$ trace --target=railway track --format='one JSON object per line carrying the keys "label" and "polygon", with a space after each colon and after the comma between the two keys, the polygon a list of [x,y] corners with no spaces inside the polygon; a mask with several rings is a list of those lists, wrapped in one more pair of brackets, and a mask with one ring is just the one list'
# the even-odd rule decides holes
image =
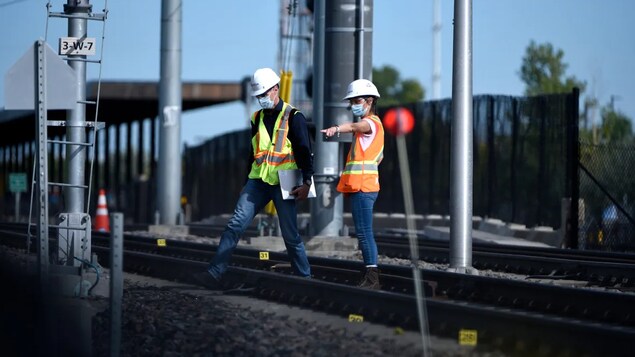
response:
{"label": "railway track", "polygon": [[[622,253],[572,250],[568,249],[508,246],[497,244],[474,243],[472,247],[473,252],[472,261],[475,268],[481,270],[489,270],[533,276],[537,278],[556,279],[565,279],[583,281],[591,285],[602,287],[612,287],[619,290],[633,291],[635,284],[635,255]],[[408,239],[402,235],[382,233],[376,236],[378,248],[382,255],[401,258],[410,258]],[[420,259],[429,262],[447,264],[449,253],[448,242],[431,240],[419,234],[418,241]]]}
{"label": "railway track", "polygon": [[[567,249],[547,248],[480,243],[472,244],[473,253],[472,258],[473,266],[477,269],[532,276],[537,279],[561,279],[582,281],[589,285],[625,291],[635,291],[635,254],[595,251],[584,251]],[[410,250],[407,236],[403,230],[387,230],[382,232],[377,232],[375,237],[378,247],[379,254],[389,257],[410,259]],[[438,264],[448,264],[449,251],[448,242],[433,240],[420,233],[417,235],[420,260]],[[191,224],[189,227],[191,234],[209,237],[218,237],[222,232],[224,225]],[[258,229],[252,228],[245,233],[246,240],[258,236]]]}
{"label": "railway track", "polygon": [[[569,287],[509,279],[500,279],[430,270],[422,270],[430,330],[434,335],[457,337],[461,332],[477,331],[479,344],[529,354],[556,354],[601,353],[622,354],[635,336],[635,294]],[[274,300],[410,329],[417,329],[416,304],[412,291],[411,267],[382,264],[383,291],[358,289],[354,285],[362,267],[359,262],[315,257],[310,257],[314,279],[304,279],[290,275],[285,253],[269,252],[269,260],[262,260],[258,250],[237,248],[227,278],[237,284],[246,284],[254,289],[251,294],[261,298]],[[191,282],[191,273],[204,269],[216,248],[212,245],[170,240],[165,247],[158,246],[155,239],[126,234],[124,264],[127,271],[169,279]],[[108,236],[93,231],[93,250],[104,263],[108,261]],[[26,238],[16,233],[14,240],[23,243]],[[10,233],[5,230],[1,232],[6,244]],[[633,268],[622,264],[627,269]]]}

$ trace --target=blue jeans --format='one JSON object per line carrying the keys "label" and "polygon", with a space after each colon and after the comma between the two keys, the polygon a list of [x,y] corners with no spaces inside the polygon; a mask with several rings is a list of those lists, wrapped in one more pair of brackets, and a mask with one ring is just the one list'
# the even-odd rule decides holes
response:
{"label": "blue jeans", "polygon": [[273,200],[278,216],[281,231],[291,264],[296,274],[303,277],[311,277],[310,267],[303,243],[298,231],[296,204],[295,200],[283,200],[279,185],[270,185],[258,179],[249,179],[241,191],[234,213],[221,236],[220,242],[216,254],[208,267],[208,271],[219,281],[227,269],[231,256],[245,230],[253,220],[256,214],[262,210],[269,201]]}
{"label": "blue jeans", "polygon": [[352,214],[358,241],[365,265],[376,265],[378,252],[373,232],[373,206],[378,196],[378,192],[359,192],[350,194]]}

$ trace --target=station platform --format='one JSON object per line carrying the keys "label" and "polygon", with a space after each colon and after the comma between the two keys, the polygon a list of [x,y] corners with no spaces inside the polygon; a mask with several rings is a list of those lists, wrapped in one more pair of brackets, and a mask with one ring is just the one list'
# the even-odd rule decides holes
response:
{"label": "station platform", "polygon": [[[325,256],[355,254],[358,250],[358,241],[354,237],[302,236],[307,254],[317,256]],[[220,240],[220,235],[210,236],[204,236],[196,235],[191,233],[188,226],[171,226],[155,225],[149,227],[148,232],[142,232],[136,231],[131,233],[140,234],[146,234],[159,237],[163,237],[175,240],[181,240],[192,241],[198,243],[212,244],[217,245]],[[284,252],[286,249],[283,238],[277,235],[262,235],[250,236],[246,235],[237,242],[239,247],[254,249],[260,249],[273,252]]]}
{"label": "station platform", "polygon": [[[474,242],[478,242],[516,246],[541,247],[561,247],[563,240],[562,231],[547,227],[540,226],[529,228],[521,224],[507,223],[497,219],[474,216],[472,220],[472,237]],[[357,240],[354,236],[354,225],[351,213],[343,213],[343,231],[351,235],[334,237],[318,236],[309,236],[310,215],[306,213],[298,214],[298,226],[301,234],[304,238],[306,247],[308,251],[323,252],[335,251],[339,252],[358,249]],[[433,240],[449,240],[451,220],[449,216],[435,215],[412,215],[417,234]],[[263,222],[271,222],[271,218],[264,215],[258,215],[250,227],[255,236],[240,243],[250,245],[255,248],[266,248],[277,251],[284,250],[284,243],[277,232],[263,229]],[[402,213],[374,213],[373,224],[375,234],[393,233],[408,234],[407,228],[406,215]],[[195,224],[204,224],[225,225],[231,215],[218,215],[206,219]],[[183,226],[184,231],[176,231],[171,227],[151,227],[150,231],[154,233],[162,233],[176,235],[188,234],[187,226]]]}
{"label": "station platform", "polygon": [[[545,243],[510,236],[506,236],[480,230],[472,230],[472,238],[473,242],[488,243],[516,246],[541,247],[553,247]],[[424,234],[431,239],[449,241],[450,237],[450,227],[431,227],[433,226],[424,228]]]}

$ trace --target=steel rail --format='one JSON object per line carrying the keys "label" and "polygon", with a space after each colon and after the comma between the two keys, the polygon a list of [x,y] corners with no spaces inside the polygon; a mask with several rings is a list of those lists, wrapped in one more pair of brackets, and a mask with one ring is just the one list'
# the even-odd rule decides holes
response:
{"label": "steel rail", "polygon": [[[436,270],[422,269],[422,275],[425,283],[427,296],[475,302],[498,306],[504,306],[558,316],[572,317],[590,321],[600,321],[635,327],[635,294],[612,291],[604,291],[556,285],[561,280],[549,279],[550,284],[529,281],[460,274]],[[158,246],[154,240],[150,238],[126,235],[124,247],[131,250],[149,252],[165,256],[185,258],[205,262],[210,260],[215,251],[216,246],[206,244],[178,241],[171,241],[164,247]],[[314,278],[349,285],[354,285],[363,267],[361,262],[346,260],[314,257],[309,257]],[[260,250],[248,248],[236,248],[233,259],[233,265],[262,270],[275,270],[281,272],[291,272],[285,253],[268,252],[269,260],[261,260],[259,256]],[[412,294],[412,275],[408,266],[386,265],[381,263],[384,290],[408,294]],[[94,242],[98,242],[97,237],[93,237]],[[107,241],[99,242],[105,245]]]}

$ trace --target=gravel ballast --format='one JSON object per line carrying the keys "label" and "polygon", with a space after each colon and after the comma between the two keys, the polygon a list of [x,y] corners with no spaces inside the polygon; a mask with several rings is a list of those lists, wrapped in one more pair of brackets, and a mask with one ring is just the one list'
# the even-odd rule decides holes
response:
{"label": "gravel ballast", "polygon": [[[422,356],[422,351],[419,333],[368,323],[350,323],[346,318],[238,295],[225,295],[195,287],[140,277],[133,282],[127,279],[124,295],[122,326],[122,356],[129,356],[371,356]],[[431,337],[430,351],[436,356],[498,356],[502,355],[476,351],[473,347],[460,346],[453,341]],[[109,356],[109,324],[108,309],[93,317],[93,351],[96,356]]]}

